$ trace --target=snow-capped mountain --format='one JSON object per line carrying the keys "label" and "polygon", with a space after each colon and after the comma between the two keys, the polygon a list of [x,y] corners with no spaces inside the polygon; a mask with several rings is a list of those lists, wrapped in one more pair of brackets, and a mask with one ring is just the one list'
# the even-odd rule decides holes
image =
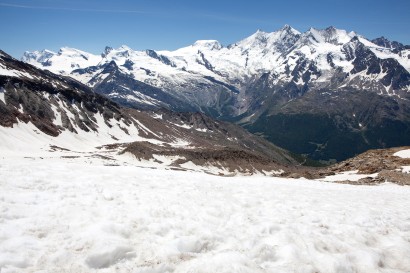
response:
{"label": "snow-capped mountain", "polygon": [[[216,86],[220,87],[220,92],[241,93],[246,91],[246,86],[253,78],[259,78],[266,73],[271,73],[270,86],[293,82],[298,86],[313,85],[328,86],[334,74],[346,73],[337,83],[341,86],[356,86],[357,78],[369,82],[367,88],[391,94],[405,90],[408,91],[409,81],[404,81],[398,86],[391,86],[389,70],[358,69],[356,50],[367,49],[366,53],[378,61],[391,59],[393,64],[404,68],[408,75],[410,69],[409,48],[395,42],[391,42],[384,38],[376,39],[372,42],[355,33],[330,27],[322,30],[312,28],[303,34],[287,25],[280,30],[270,33],[259,31],[238,42],[225,47],[215,40],[200,40],[190,46],[173,51],[158,51],[151,50],[135,51],[125,45],[115,49],[107,47],[101,55],[95,55],[74,49],[62,48],[57,54],[47,50],[24,53],[22,60],[38,67],[57,73],[69,75],[92,87],[106,79],[108,73],[102,73],[104,66],[114,61],[122,73],[147,84],[160,88],[176,97],[183,97],[192,93],[197,97],[197,87],[201,86],[201,92],[214,92]],[[362,59],[368,56],[358,56]]]}
{"label": "snow-capped mountain", "polygon": [[24,55],[23,60],[29,63],[36,64],[41,67],[49,70],[55,73],[61,74],[68,73],[74,69],[83,68],[94,65],[97,65],[100,61],[100,57],[77,49],[67,47],[63,47],[56,53],[46,49],[41,51],[27,52]]}
{"label": "snow-capped mountain", "polygon": [[94,93],[92,89],[73,79],[35,68],[31,65],[14,59],[0,50],[0,146],[2,150],[22,150],[29,155],[33,151],[65,150],[96,153],[103,146],[112,147],[124,153],[130,153],[142,160],[166,163],[176,168],[187,169],[191,166],[197,165],[207,171],[207,167],[216,166],[216,170],[232,172],[238,171],[249,172],[266,170],[270,171],[297,164],[297,160],[288,152],[273,145],[264,139],[253,135],[236,125],[220,121],[216,121],[200,113],[175,113],[168,110],[142,111],[123,107],[101,95]]}
{"label": "snow-capped mountain", "polygon": [[[77,50],[64,48],[58,53],[48,51],[25,53],[22,60],[41,68],[72,77],[119,103],[140,108],[165,108],[183,111],[199,111],[217,118],[235,120],[252,131],[260,133],[269,139],[280,143],[296,152],[309,154],[317,158],[330,159],[344,159],[368,148],[410,144],[408,138],[400,137],[390,141],[385,137],[372,141],[361,137],[364,128],[369,128],[369,121],[347,118],[356,115],[344,106],[377,107],[366,103],[367,98],[374,96],[379,104],[396,103],[400,108],[387,106],[390,110],[380,118],[371,119],[372,126],[385,128],[385,118],[405,123],[405,129],[410,123],[406,110],[409,104],[407,100],[410,96],[410,50],[408,46],[382,38],[371,41],[356,33],[334,28],[318,29],[312,28],[302,33],[287,25],[272,33],[260,31],[238,42],[225,46],[214,40],[200,40],[189,46],[173,51],[136,51],[126,46],[115,49],[107,47],[101,55],[94,55]],[[288,104],[292,105],[292,113],[332,116],[329,123],[335,125],[333,135],[341,134],[342,128],[353,128],[360,144],[346,154],[327,153],[328,143],[334,140],[330,135],[324,139],[315,137],[298,140],[295,147],[284,140],[290,136],[284,131],[271,132],[272,124],[265,117],[290,114]],[[351,101],[358,91],[363,100]],[[260,127],[261,120],[265,120],[266,125]],[[299,129],[294,127],[292,134],[296,134]]]}

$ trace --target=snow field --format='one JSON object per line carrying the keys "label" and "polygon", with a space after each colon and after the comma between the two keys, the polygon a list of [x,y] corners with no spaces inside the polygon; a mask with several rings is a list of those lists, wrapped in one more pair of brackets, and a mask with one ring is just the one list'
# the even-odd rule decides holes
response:
{"label": "snow field", "polygon": [[387,272],[410,272],[410,266],[410,188],[387,184],[369,187],[257,176],[247,177],[219,177],[196,172],[183,172],[128,166],[105,166],[100,159],[68,159],[56,157],[30,158],[0,156],[0,269],[1,273],[16,272]]}

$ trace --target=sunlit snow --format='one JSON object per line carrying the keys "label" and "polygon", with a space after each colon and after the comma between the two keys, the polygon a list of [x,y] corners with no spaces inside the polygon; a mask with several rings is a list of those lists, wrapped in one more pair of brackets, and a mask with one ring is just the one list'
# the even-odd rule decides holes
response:
{"label": "sunlit snow", "polygon": [[370,187],[255,176],[249,177],[219,177],[197,172],[184,172],[136,167],[131,162],[113,166],[103,159],[82,157],[78,158],[65,158],[59,153],[47,156],[26,158],[14,156],[0,156],[0,272],[91,272],[95,269],[104,269],[100,272],[408,272],[410,268],[410,210],[410,188],[388,184]]}

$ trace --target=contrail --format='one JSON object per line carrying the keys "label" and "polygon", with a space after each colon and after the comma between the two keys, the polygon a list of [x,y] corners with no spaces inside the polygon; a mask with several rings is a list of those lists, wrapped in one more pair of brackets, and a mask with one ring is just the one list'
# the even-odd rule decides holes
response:
{"label": "contrail", "polygon": [[177,15],[177,14],[170,15],[169,13],[159,12],[157,11],[153,12],[141,10],[129,10],[107,9],[69,8],[65,7],[38,6],[26,5],[12,4],[8,3],[0,2],[0,6],[12,8],[28,9],[39,10],[49,10],[81,12],[86,12],[109,13],[119,13],[138,14],[142,14],[156,16],[164,16],[168,18],[180,18],[180,16],[187,16],[193,18],[199,18],[238,23],[252,23],[265,24],[272,23],[271,21],[263,20],[257,20],[240,17],[226,15],[197,13],[194,11],[188,11],[185,13]]}
{"label": "contrail", "polygon": [[0,6],[14,8],[30,9],[45,10],[57,10],[70,11],[91,12],[112,13],[127,13],[148,14],[156,14],[158,13],[146,12],[148,11],[134,10],[120,10],[112,9],[114,10],[108,9],[94,9],[74,8],[57,7],[41,6],[20,5],[17,4],[3,3],[2,3],[0,1]]}

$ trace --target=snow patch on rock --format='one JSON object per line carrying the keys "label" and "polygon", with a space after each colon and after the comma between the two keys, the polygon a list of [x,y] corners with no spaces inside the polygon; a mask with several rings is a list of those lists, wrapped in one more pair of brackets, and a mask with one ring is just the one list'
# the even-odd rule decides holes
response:
{"label": "snow patch on rock", "polygon": [[410,149],[405,149],[407,150],[402,150],[398,152],[394,153],[394,156],[397,156],[403,158],[410,158]]}

